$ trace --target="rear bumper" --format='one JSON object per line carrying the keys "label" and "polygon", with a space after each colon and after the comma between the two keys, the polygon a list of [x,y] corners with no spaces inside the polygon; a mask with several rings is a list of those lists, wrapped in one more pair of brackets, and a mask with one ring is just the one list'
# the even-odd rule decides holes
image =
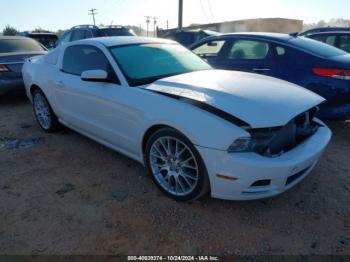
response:
{"label": "rear bumper", "polygon": [[[294,149],[279,157],[273,158],[268,158],[252,153],[241,153],[231,154],[225,151],[220,151],[206,148],[198,147],[197,148],[203,159],[208,171],[211,187],[212,197],[229,200],[251,200],[270,197],[277,195],[286,191],[293,187],[305,178],[315,167],[331,138],[331,132],[326,126],[319,128],[317,133]],[[217,175],[236,178],[235,180],[225,179],[218,177]]]}
{"label": "rear bumper", "polygon": [[8,80],[0,79],[0,95],[10,92],[19,91],[24,91],[24,86],[23,79],[14,79]]}

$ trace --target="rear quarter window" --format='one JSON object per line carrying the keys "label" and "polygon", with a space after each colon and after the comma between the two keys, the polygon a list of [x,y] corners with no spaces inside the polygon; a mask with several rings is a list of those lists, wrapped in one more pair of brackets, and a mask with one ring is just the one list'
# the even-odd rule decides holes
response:
{"label": "rear quarter window", "polygon": [[58,49],[55,49],[51,51],[47,54],[45,55],[44,60],[46,63],[54,65],[57,64],[58,58],[60,51],[59,47]]}

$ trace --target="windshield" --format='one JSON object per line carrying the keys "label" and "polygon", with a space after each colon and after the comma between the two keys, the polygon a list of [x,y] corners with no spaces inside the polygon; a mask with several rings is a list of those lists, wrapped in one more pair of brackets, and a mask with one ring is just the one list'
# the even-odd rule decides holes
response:
{"label": "windshield", "polygon": [[197,56],[187,49],[177,44],[138,44],[136,45],[120,46],[110,48],[112,54],[116,60],[131,86],[136,86],[151,83],[159,79],[169,76],[181,74],[189,72],[211,69],[209,65]]}
{"label": "windshield", "polygon": [[297,37],[290,40],[290,42],[296,46],[308,51],[314,54],[324,57],[331,57],[335,56],[346,55],[347,53],[339,49],[323,43],[310,39],[303,37]]}
{"label": "windshield", "polygon": [[38,43],[35,41],[31,39],[1,39],[0,42],[0,53],[5,53],[26,52],[40,52],[45,51],[43,47]]}
{"label": "windshield", "polygon": [[102,29],[99,29],[99,35],[102,36],[135,36],[135,34],[130,30],[126,28],[106,28]]}

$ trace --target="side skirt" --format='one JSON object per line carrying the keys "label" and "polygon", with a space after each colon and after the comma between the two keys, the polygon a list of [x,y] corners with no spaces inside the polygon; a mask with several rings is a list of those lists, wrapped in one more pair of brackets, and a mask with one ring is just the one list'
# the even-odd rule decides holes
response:
{"label": "side skirt", "polygon": [[101,144],[130,158],[138,162],[144,166],[143,156],[139,156],[131,153],[117,146],[106,141],[96,137],[68,123],[61,119],[58,119],[61,124],[73,130],[82,135],[87,137],[96,142]]}

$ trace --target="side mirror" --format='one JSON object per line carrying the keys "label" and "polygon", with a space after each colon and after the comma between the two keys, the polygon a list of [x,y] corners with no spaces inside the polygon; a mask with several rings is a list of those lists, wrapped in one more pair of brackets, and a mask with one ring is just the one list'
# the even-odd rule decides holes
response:
{"label": "side mirror", "polygon": [[82,72],[81,77],[81,78],[83,81],[98,82],[109,82],[108,73],[104,70],[90,70]]}

